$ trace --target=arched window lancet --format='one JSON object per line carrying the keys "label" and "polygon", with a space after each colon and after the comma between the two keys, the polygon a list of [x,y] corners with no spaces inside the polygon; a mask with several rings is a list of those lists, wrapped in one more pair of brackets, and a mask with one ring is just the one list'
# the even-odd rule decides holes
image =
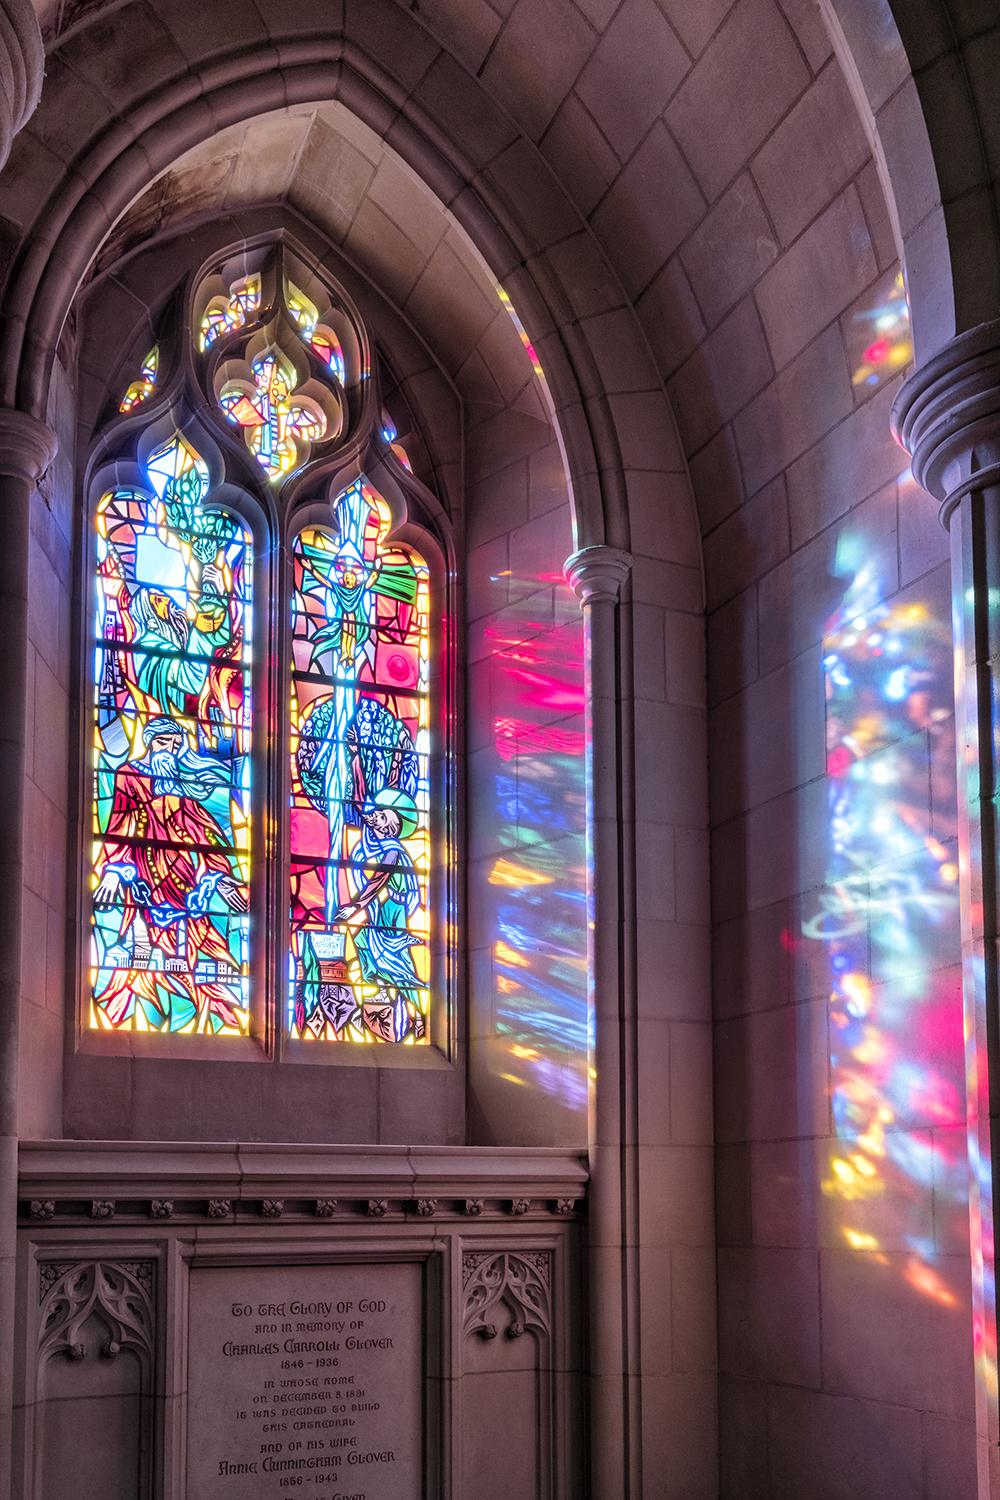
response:
{"label": "arched window lancet", "polygon": [[248,1026],[250,806],[252,699],[250,688],[253,552],[249,531],[236,516],[202,505],[208,486],[207,467],[179,434],[150,455],[145,466],[150,489],[114,489],[98,504],[94,687],[93,892],[91,1025],[105,1029],[240,1035]]}
{"label": "arched window lancet", "polygon": [[291,944],[289,986],[289,1033],[295,1038],[426,1042],[429,992],[427,971],[429,844],[428,568],[416,551],[385,540],[390,523],[385,503],[362,478],[341,494],[335,505],[336,530],[314,526],[299,533],[293,549],[291,743]]}

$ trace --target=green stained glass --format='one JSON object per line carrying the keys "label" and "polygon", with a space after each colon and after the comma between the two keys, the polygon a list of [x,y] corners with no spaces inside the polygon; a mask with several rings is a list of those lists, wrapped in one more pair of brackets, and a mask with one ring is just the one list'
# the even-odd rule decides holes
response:
{"label": "green stained glass", "polygon": [[295,539],[292,615],[291,836],[291,951],[289,957],[289,1028],[293,1038],[418,1043],[428,1041],[429,971],[429,846],[428,569],[413,550],[386,541],[390,515],[381,498],[362,480],[343,494],[335,507],[337,529],[309,528]]}
{"label": "green stained glass", "polygon": [[152,454],[146,465],[152,493],[118,489],[104,496],[97,511],[94,655],[93,903],[90,1026],[103,1029],[238,1035],[247,1031],[249,944],[248,891],[250,854],[252,541],[239,519],[203,505],[208,486],[207,468],[179,435]]}

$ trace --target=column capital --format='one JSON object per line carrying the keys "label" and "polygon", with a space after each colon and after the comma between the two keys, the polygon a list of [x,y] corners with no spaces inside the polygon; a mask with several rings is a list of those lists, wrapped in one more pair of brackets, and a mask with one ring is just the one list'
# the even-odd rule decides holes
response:
{"label": "column capital", "polygon": [[600,544],[585,547],[573,553],[564,564],[565,575],[584,608],[595,602],[617,603],[621,586],[627,578],[633,563],[632,555],[620,549]]}
{"label": "column capital", "polygon": [[57,451],[57,439],[49,427],[29,414],[11,408],[0,408],[0,476],[17,477],[28,481],[33,488],[51,463]]}
{"label": "column capital", "polygon": [[954,507],[970,492],[1000,484],[1000,320],[991,320],[957,336],[907,379],[894,400],[891,419],[893,435],[911,457],[913,474],[918,483],[941,501],[940,520],[947,530]]}

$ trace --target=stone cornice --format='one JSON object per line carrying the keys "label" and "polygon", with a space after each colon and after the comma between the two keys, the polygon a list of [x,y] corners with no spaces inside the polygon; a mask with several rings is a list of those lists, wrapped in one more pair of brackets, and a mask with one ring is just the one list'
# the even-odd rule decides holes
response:
{"label": "stone cornice", "polygon": [[57,451],[57,441],[55,435],[46,425],[27,413],[8,408],[0,408],[0,476],[17,477],[35,485],[52,462]]}
{"label": "stone cornice", "polygon": [[970,492],[1000,483],[1000,319],[977,326],[953,339],[904,383],[892,407],[892,428],[895,438],[911,456],[913,475],[920,485],[941,501],[941,520],[946,529],[955,506]]}
{"label": "stone cornice", "polygon": [[584,607],[596,602],[617,603],[621,587],[630,572],[633,562],[631,554],[620,549],[600,544],[583,547],[569,557],[564,566],[565,576]]}
{"label": "stone cornice", "polygon": [[527,1148],[225,1143],[141,1143],[122,1141],[21,1142],[19,1149],[19,1199],[50,1201],[223,1200],[230,1201],[297,1200],[390,1201],[398,1204],[431,1200],[461,1204],[467,1200],[485,1200],[500,1205],[523,1199],[548,1208],[549,1203],[582,1198],[588,1174],[581,1153],[563,1149]]}

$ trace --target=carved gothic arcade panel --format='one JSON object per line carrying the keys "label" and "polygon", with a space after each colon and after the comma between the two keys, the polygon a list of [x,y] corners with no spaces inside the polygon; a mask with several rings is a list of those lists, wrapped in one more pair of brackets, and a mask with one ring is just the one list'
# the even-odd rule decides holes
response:
{"label": "carved gothic arcade panel", "polygon": [[40,1311],[37,1365],[37,1401],[34,1411],[34,1494],[38,1500],[64,1500],[71,1477],[74,1500],[139,1500],[148,1493],[152,1452],[151,1405],[154,1344],[153,1261],[43,1262],[39,1268]]}
{"label": "carved gothic arcade panel", "polygon": [[[542,1499],[553,1494],[552,1434],[554,1415],[553,1408],[551,1314],[552,1251],[546,1250],[474,1249],[463,1253],[463,1437],[462,1446],[464,1494],[476,1494],[479,1500],[504,1500],[512,1495]],[[498,1466],[495,1456],[502,1451],[505,1462]]]}
{"label": "carved gothic arcade panel", "polygon": [[570,1152],[531,1158],[535,1179],[495,1171],[499,1152],[480,1163],[475,1148],[398,1148],[362,1163],[354,1148],[287,1148],[286,1171],[278,1171],[280,1148],[231,1147],[238,1172],[226,1171],[228,1147],[212,1146],[211,1158],[171,1146],[119,1158],[143,1185],[92,1172],[103,1145],[80,1142],[79,1160],[60,1142],[58,1167],[47,1172],[40,1144],[22,1181],[19,1339],[24,1352],[22,1464],[13,1500],[280,1500],[287,1490],[379,1500],[577,1500],[580,1490],[574,1455],[580,1451],[577,1265],[582,1169]]}

